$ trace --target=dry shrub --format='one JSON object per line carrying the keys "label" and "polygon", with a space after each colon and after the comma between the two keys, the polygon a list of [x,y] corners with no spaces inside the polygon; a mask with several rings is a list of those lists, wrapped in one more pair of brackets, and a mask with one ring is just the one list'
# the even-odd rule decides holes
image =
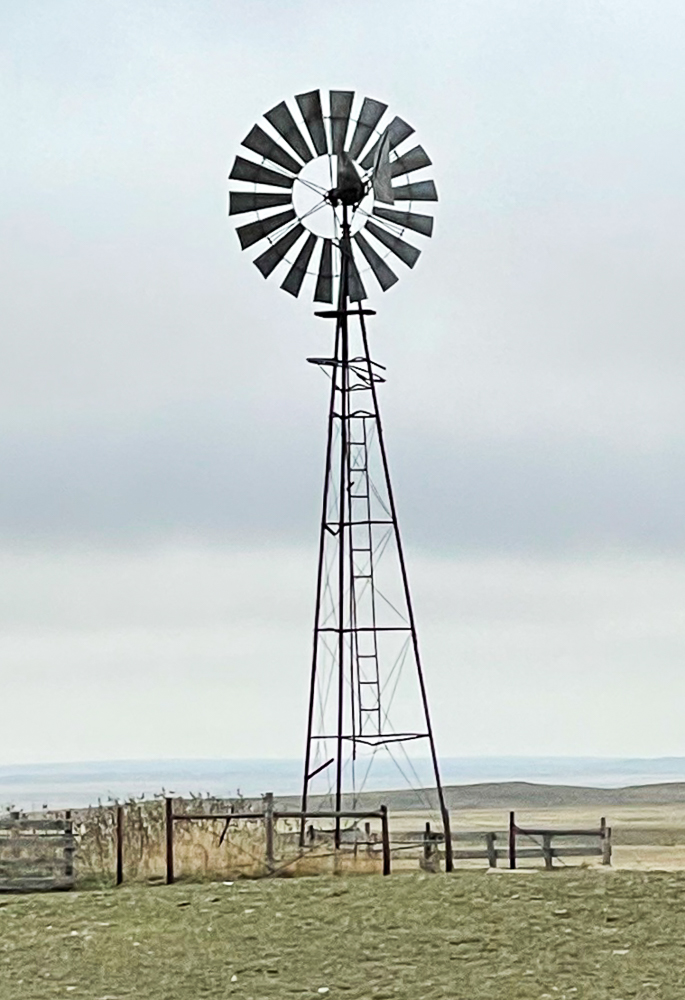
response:
{"label": "dry shrub", "polygon": [[[207,820],[175,820],[174,825],[174,870],[177,878],[196,881],[263,877],[268,875],[293,876],[328,874],[375,874],[383,870],[378,844],[368,847],[349,843],[340,851],[334,852],[331,839],[327,835],[302,849],[299,844],[299,820],[281,819],[274,826],[274,862],[271,868],[267,865],[265,828],[262,820],[213,818],[213,814],[246,811],[245,800],[229,800],[199,796],[189,799],[173,798],[174,814],[207,814]],[[164,796],[149,800],[130,800],[124,803],[124,881],[129,882],[162,881],[166,871],[166,842]],[[75,830],[78,840],[76,868],[79,881],[112,882],[116,863],[116,803],[88,808],[75,815]]]}

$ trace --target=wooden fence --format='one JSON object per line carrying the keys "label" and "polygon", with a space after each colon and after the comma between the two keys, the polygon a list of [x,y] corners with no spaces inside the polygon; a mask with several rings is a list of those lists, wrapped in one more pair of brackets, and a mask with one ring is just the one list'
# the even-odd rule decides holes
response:
{"label": "wooden fence", "polygon": [[[305,833],[305,822],[310,819],[340,820],[345,819],[376,819],[380,821],[380,838],[368,836],[364,844],[376,855],[380,855],[383,876],[391,873],[391,855],[387,807],[381,805],[377,810],[355,811],[331,811],[311,810],[306,812],[274,809],[273,794],[267,793],[264,797],[263,811],[237,812],[174,812],[174,800],[167,796],[164,801],[164,834],[165,880],[167,884],[173,884],[176,878],[174,829],[176,825],[196,822],[223,821],[225,825],[219,840],[220,845],[229,830],[229,824],[245,821],[255,821],[264,827],[265,874],[276,874],[279,867],[275,857],[274,842],[275,825],[278,820],[297,820],[303,834],[291,834],[290,838],[299,845],[299,855],[304,856],[312,849],[314,838],[310,831]],[[124,881],[125,807],[119,804],[116,808],[114,828],[115,832],[115,881],[118,886]],[[349,831],[341,831],[343,843],[346,847]],[[316,839],[320,839],[332,831],[317,831]],[[355,847],[362,846],[362,840],[355,838]]]}
{"label": "wooden fence", "polygon": [[[513,811],[509,817],[508,829],[497,831],[451,831],[453,861],[482,860],[494,869],[500,861],[508,862],[508,867],[515,869],[519,859],[541,858],[548,869],[554,868],[554,860],[573,857],[601,857],[603,865],[610,865],[612,853],[611,828],[607,826],[605,818],[601,818],[599,827],[578,829],[554,828],[537,829],[518,827]],[[422,845],[421,866],[429,870],[438,870],[440,846],[445,840],[441,831],[432,831],[428,822],[423,831],[406,831],[392,840],[393,853],[416,851]]]}
{"label": "wooden fence", "polygon": [[[611,837],[611,828],[607,826],[606,819],[602,816],[599,828],[569,828],[543,829],[518,827],[515,820],[515,813],[511,811],[509,820],[508,845],[509,867],[514,870],[517,866],[517,858],[543,857],[546,868],[553,869],[554,858],[561,859],[568,857],[601,857],[603,865],[610,865],[612,852]],[[519,847],[519,841],[522,837],[525,847]],[[554,840],[563,842],[555,847]]]}
{"label": "wooden fence", "polygon": [[[219,812],[175,810],[174,800],[168,796],[164,801],[159,840],[163,876],[169,885],[177,879],[179,864],[183,871],[188,858],[186,835],[174,837],[174,830],[180,826],[186,829],[194,824],[222,823],[211,836],[220,848],[231,831],[249,827],[254,842],[249,853],[256,863],[250,877],[268,876],[291,870],[302,858],[353,858],[355,870],[364,870],[364,863],[372,864],[367,870],[378,870],[379,861],[384,875],[390,874],[394,858],[400,868],[417,864],[426,870],[436,871],[444,865],[444,836],[442,830],[434,832],[428,822],[421,831],[404,831],[391,837],[386,806],[366,811],[301,811],[275,809],[272,794],[265,794],[261,811],[236,812],[223,810]],[[453,861],[481,860],[493,869],[503,862],[513,869],[522,859],[541,859],[548,870],[565,858],[597,856],[606,865],[611,864],[611,829],[602,817],[599,827],[590,829],[535,829],[518,826],[512,811],[507,829],[499,831],[451,831]],[[115,832],[116,885],[124,881],[125,809],[120,804],[116,807]],[[340,851],[335,848],[336,836],[332,820],[337,827],[342,819],[354,820],[352,827],[340,830],[337,839]],[[289,832],[275,832],[278,820],[291,821]],[[325,820],[329,823],[313,825],[310,820]],[[374,833],[368,820],[376,820]]]}
{"label": "wooden fence", "polygon": [[0,819],[0,892],[26,892],[71,889],[74,884],[74,853],[75,847],[71,815],[67,812],[64,819],[41,818],[33,819],[10,813],[9,817]]}

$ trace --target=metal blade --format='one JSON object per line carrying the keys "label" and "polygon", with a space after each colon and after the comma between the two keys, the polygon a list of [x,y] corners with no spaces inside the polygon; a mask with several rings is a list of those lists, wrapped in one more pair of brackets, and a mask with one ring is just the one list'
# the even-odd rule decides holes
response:
{"label": "metal blade", "polygon": [[421,214],[397,211],[392,209],[388,209],[384,207],[374,206],[373,210],[373,214],[378,217],[386,220],[404,228],[410,229],[429,237],[432,235],[433,227],[433,217]]}
{"label": "metal blade", "polygon": [[410,173],[423,167],[431,165],[432,162],[421,145],[417,146],[401,156],[391,164],[391,174],[393,177]]}
{"label": "metal blade", "polygon": [[348,152],[352,159],[358,158],[386,109],[387,105],[373,99],[364,98],[358,121],[355,128]]}
{"label": "metal blade", "polygon": [[386,262],[370,245],[364,238],[360,232],[353,237],[371,268],[379,283],[383,291],[387,290],[399,280],[397,275],[391,269]]}
{"label": "metal blade", "polygon": [[[393,149],[412,134],[414,133],[415,129],[398,117],[395,117],[386,130],[389,136],[389,149]],[[379,140],[365,156],[361,163],[362,169],[369,169],[373,164]]]}
{"label": "metal blade", "polygon": [[288,193],[264,193],[242,192],[229,192],[229,215],[233,215],[290,204],[292,196]]}
{"label": "metal blade", "polygon": [[318,238],[315,234],[310,234],[304,244],[280,287],[288,292],[295,297],[298,297],[315,246]]}
{"label": "metal blade", "polygon": [[332,241],[329,239],[324,239],[322,249],[316,286],[314,296],[314,302],[332,303],[333,299],[332,280]]}
{"label": "metal blade", "polygon": [[322,156],[328,152],[326,136],[321,104],[320,92],[316,90],[295,97],[310,135],[317,154]]}
{"label": "metal blade", "polygon": [[437,191],[433,181],[422,181],[409,184],[399,187],[393,189],[395,201],[417,201],[421,200],[426,201],[438,201]]}
{"label": "metal blade", "polygon": [[274,128],[301,159],[305,163],[310,161],[313,156],[307,143],[285,102],[281,103],[269,111],[264,116]]}
{"label": "metal blade", "polygon": [[297,174],[302,169],[302,165],[273,140],[259,125],[255,125],[241,143],[242,145],[292,173]]}
{"label": "metal blade", "polygon": [[289,177],[248,160],[242,157],[237,156],[228,179],[239,180],[288,188],[292,188],[294,181],[294,177]]}
{"label": "metal blade", "polygon": [[351,109],[354,96],[354,92],[330,91],[330,123],[332,152],[336,154],[343,152],[348,128]]}
{"label": "metal blade", "polygon": [[372,172],[372,184],[375,199],[386,204],[394,205],[394,197],[391,182],[392,177],[389,156],[390,148],[389,144],[390,138],[386,129],[378,144]]}
{"label": "metal blade", "polygon": [[304,227],[299,223],[284,235],[259,256],[253,262],[258,268],[264,277],[267,278],[301,236],[304,231]]}
{"label": "metal blade", "polygon": [[348,289],[350,302],[359,302],[367,298],[367,295],[353,256],[351,245],[349,250],[348,271]]}
{"label": "metal blade", "polygon": [[265,219],[258,220],[254,222],[237,228],[237,233],[243,250],[272,233],[281,228],[296,217],[295,211],[291,209]]}
{"label": "metal blade", "polygon": [[394,235],[382,229],[374,223],[370,221],[368,221],[365,228],[377,239],[387,247],[409,267],[413,267],[420,256],[420,251],[405,241]]}

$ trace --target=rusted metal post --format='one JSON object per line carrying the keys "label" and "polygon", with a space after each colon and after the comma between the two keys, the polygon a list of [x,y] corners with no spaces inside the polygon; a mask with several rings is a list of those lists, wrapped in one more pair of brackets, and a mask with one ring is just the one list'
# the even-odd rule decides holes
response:
{"label": "rusted metal post", "polygon": [[512,810],[509,815],[509,865],[510,869],[516,869],[516,835],[515,814]]}
{"label": "rusted metal post", "polygon": [[383,876],[391,875],[390,839],[389,834],[388,815],[387,806],[380,805],[381,821],[382,847],[383,855]]}
{"label": "rusted metal post", "polygon": [[115,884],[118,886],[123,883],[123,852],[124,830],[124,808],[122,804],[117,804],[116,809],[116,826],[115,830],[116,838],[116,869]]}
{"label": "rusted metal post", "polygon": [[445,840],[445,871],[449,873],[453,871],[453,848],[451,834],[451,828],[449,811],[445,805],[442,811],[442,816]]}
{"label": "rusted metal post", "polygon": [[165,797],[165,823],[166,845],[166,885],[174,884],[173,828],[173,799],[170,797]]}
{"label": "rusted metal post", "polygon": [[263,795],[264,809],[265,841],[266,841],[266,862],[267,870],[271,873],[274,869],[274,810],[273,793],[268,792]]}
{"label": "rusted metal post", "polygon": [[432,859],[433,849],[433,842],[430,822],[426,822],[425,827],[425,831],[423,847],[423,854],[424,862],[427,866]]}

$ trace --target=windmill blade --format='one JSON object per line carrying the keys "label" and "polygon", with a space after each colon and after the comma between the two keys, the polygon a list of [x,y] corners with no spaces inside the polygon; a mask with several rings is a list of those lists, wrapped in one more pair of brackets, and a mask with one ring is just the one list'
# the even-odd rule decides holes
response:
{"label": "windmill blade", "polygon": [[384,103],[365,97],[350,145],[348,153],[353,160],[358,158],[376,127],[387,107]]}
{"label": "windmill blade", "polygon": [[302,169],[302,165],[273,140],[259,125],[255,125],[242,142],[242,145],[292,173],[297,174]]}
{"label": "windmill blade", "polygon": [[286,255],[290,249],[297,241],[305,230],[303,226],[299,223],[290,230],[253,261],[264,277],[267,278]]}
{"label": "windmill blade", "polygon": [[386,262],[370,245],[364,238],[360,231],[353,237],[366,260],[371,268],[383,291],[386,291],[399,280],[398,277],[392,270]]}
{"label": "windmill blade", "polygon": [[269,169],[237,155],[228,179],[239,180],[287,188],[291,188],[294,182],[294,178]]}
{"label": "windmill blade", "polygon": [[394,188],[393,191],[395,201],[438,201],[437,191],[433,181],[421,181]]}
{"label": "windmill blade", "polygon": [[328,151],[320,95],[319,91],[315,90],[295,97],[310,135],[317,155],[325,155]]}
{"label": "windmill blade", "polygon": [[377,239],[389,249],[406,264],[411,268],[414,266],[420,255],[420,251],[405,241],[381,228],[371,221],[368,221],[365,228]]}
{"label": "windmill blade", "polygon": [[375,199],[388,204],[394,204],[394,197],[391,182],[392,177],[389,157],[390,147],[390,136],[386,129],[377,146],[372,175],[372,185]]}
{"label": "windmill blade", "polygon": [[403,212],[378,206],[374,206],[373,211],[373,215],[382,219],[386,220],[404,228],[410,229],[429,237],[432,235],[433,227],[433,219],[431,216],[415,213]]}
{"label": "windmill blade", "polygon": [[340,91],[330,91],[330,121],[332,152],[338,154],[343,152],[348,128],[351,109],[354,96],[354,92]]}
{"label": "windmill blade", "polygon": [[391,174],[393,177],[410,173],[423,167],[431,165],[432,162],[420,144],[401,156],[391,164]]}
{"label": "windmill blade", "polygon": [[360,302],[368,297],[353,257],[351,245],[348,250],[349,255],[348,262],[348,284],[349,298],[351,302]]}
{"label": "windmill blade", "polygon": [[288,292],[296,298],[299,294],[303,281],[307,272],[308,265],[318,238],[315,234],[311,233],[308,237],[280,287]]}
{"label": "windmill blade", "polygon": [[281,103],[263,115],[304,163],[309,162],[313,157],[312,153],[293,116],[285,102]]}
{"label": "windmill blade", "polygon": [[259,220],[237,228],[237,233],[241,244],[241,248],[245,249],[265,237],[281,228],[286,224],[296,218],[295,210],[291,209],[265,219]]}
{"label": "windmill blade", "polygon": [[290,204],[292,199],[290,193],[264,193],[242,192],[229,192],[229,215],[235,215]]}
{"label": "windmill blade", "polygon": [[332,240],[328,239],[324,239],[322,249],[314,297],[314,302],[332,303],[333,299],[333,295],[332,284],[333,280],[332,269]]}
{"label": "windmill blade", "polygon": [[[389,137],[389,149],[393,149],[412,134],[415,132],[414,128],[398,117],[395,117],[386,130]],[[362,169],[369,169],[373,164],[377,148],[380,140],[377,141],[361,162]]]}

